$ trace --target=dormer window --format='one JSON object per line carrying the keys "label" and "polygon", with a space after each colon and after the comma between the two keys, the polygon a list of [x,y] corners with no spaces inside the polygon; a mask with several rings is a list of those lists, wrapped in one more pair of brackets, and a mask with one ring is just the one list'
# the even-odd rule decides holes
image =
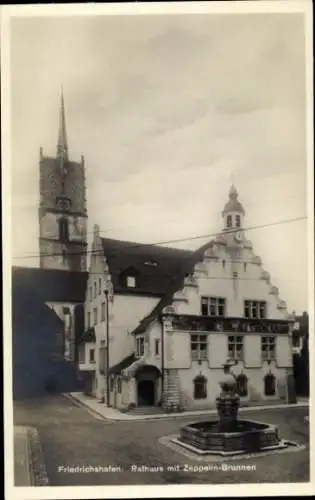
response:
{"label": "dormer window", "polygon": [[137,270],[133,267],[127,267],[129,268],[123,270],[120,274],[119,279],[119,283],[120,287],[132,289],[139,288],[139,274]]}
{"label": "dormer window", "polygon": [[136,286],[136,280],[135,276],[127,276],[126,279],[126,284],[128,288],[135,288]]}
{"label": "dormer window", "polygon": [[147,260],[149,261],[146,261],[145,260],[144,265],[153,267],[157,267],[158,265],[159,264],[155,261]]}

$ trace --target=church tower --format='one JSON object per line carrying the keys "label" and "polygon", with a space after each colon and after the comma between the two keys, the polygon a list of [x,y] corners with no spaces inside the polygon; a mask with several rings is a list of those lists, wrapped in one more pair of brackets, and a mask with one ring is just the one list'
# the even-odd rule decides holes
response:
{"label": "church tower", "polygon": [[65,110],[63,92],[61,98],[59,114],[59,130],[56,157],[44,157],[42,148],[40,148],[40,193],[39,216],[39,239],[40,267],[72,271],[86,271],[87,229],[87,216],[84,157],[82,155],[80,162],[71,161],[69,157],[66,127]]}

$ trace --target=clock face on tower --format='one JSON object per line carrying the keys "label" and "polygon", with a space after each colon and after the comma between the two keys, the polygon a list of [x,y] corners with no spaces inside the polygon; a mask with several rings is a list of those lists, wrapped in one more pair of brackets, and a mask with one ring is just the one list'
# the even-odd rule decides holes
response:
{"label": "clock face on tower", "polygon": [[243,235],[241,231],[237,231],[234,236],[234,240],[238,243],[241,243],[243,240]]}

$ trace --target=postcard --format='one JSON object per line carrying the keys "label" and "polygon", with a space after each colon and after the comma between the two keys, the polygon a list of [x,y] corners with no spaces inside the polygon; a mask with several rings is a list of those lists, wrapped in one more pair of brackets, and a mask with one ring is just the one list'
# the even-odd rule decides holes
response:
{"label": "postcard", "polygon": [[314,321],[313,102],[312,3],[307,1],[232,1],[2,6],[1,10],[2,138],[4,353],[6,492],[7,499],[204,497],[312,495],[312,401],[314,388]]}

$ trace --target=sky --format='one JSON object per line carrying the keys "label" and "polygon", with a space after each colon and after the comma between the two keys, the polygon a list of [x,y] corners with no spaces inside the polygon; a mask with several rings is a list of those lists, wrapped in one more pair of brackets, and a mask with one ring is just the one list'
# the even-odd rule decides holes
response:
{"label": "sky", "polygon": [[211,235],[222,228],[221,212],[228,197],[230,185],[234,183],[246,212],[245,227],[266,226],[246,231],[273,283],[280,288],[280,297],[287,301],[289,310],[300,312],[308,309],[307,290],[307,219],[271,226],[267,225],[307,215],[306,188],[304,27],[302,14],[212,14],[190,15],[167,15],[17,18],[11,23],[11,93],[12,227],[13,261],[15,265],[38,266],[39,147],[43,147],[44,155],[55,155],[57,139],[60,89],[63,84],[70,158],[77,161],[83,153],[86,161],[87,190],[90,239],[94,223],[100,226],[102,236],[140,242],[167,242],[174,239],[184,239],[176,247],[195,249],[207,240],[196,237],[200,235]]}

